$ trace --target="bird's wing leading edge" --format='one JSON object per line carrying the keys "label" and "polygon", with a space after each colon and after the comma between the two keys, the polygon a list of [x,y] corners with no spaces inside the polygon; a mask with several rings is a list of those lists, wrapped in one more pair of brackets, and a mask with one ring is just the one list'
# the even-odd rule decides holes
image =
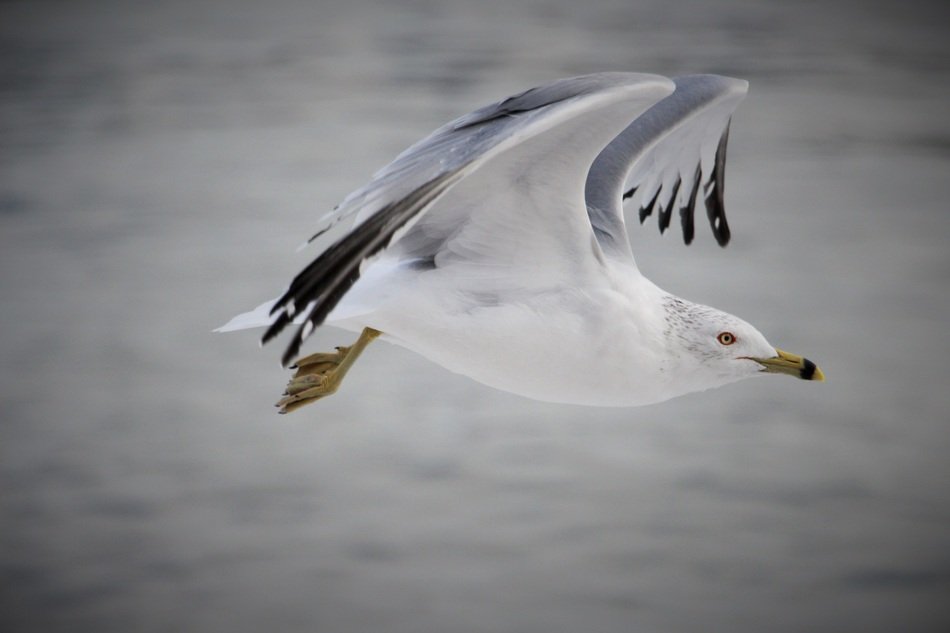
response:
{"label": "bird's wing leading edge", "polygon": [[592,226],[606,254],[621,257],[632,257],[623,219],[623,201],[637,196],[641,223],[656,210],[661,233],[668,228],[674,208],[678,209],[684,240],[688,245],[694,237],[694,214],[697,197],[702,198],[716,240],[722,247],[728,243],[730,236],[723,203],[726,149],[731,116],[749,88],[747,81],[714,75],[693,75],[674,78],[675,91],[636,119],[602,151],[591,166],[586,187],[586,197]]}
{"label": "bird's wing leading edge", "polygon": [[325,318],[358,278],[363,263],[382,252],[398,251],[400,258],[428,258],[438,265],[460,260],[486,265],[516,265],[528,270],[523,281],[543,282],[543,278],[555,279],[567,266],[574,272],[602,256],[585,209],[584,192],[588,171],[598,154],[634,119],[674,91],[673,82],[660,76],[626,73],[601,73],[552,82],[472,112],[442,127],[401,154],[366,185],[348,196],[326,221],[324,231],[341,220],[356,214],[355,227],[321,254],[298,275],[272,308],[273,322],[262,338],[266,343],[292,322],[299,311],[307,314],[281,359],[286,366],[297,354],[302,342]]}

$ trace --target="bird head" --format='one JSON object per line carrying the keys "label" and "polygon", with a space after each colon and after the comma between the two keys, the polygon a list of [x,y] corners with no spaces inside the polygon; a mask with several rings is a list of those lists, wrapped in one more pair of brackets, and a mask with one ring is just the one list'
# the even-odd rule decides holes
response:
{"label": "bird head", "polygon": [[824,374],[813,362],[801,356],[774,347],[755,327],[738,317],[711,307],[692,303],[672,297],[666,304],[668,328],[666,332],[668,344],[673,356],[681,381],[684,376],[691,377],[694,391],[716,387],[745,378],[765,374],[784,374],[807,380],[824,381]]}

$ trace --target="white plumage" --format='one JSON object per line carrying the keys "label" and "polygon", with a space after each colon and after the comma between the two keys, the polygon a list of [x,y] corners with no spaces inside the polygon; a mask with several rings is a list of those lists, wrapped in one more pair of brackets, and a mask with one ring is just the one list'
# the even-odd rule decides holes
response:
{"label": "white plumage", "polygon": [[286,365],[312,329],[325,322],[353,331],[378,330],[389,340],[482,383],[539,400],[594,405],[639,405],[723,384],[768,370],[821,379],[815,364],[773,348],[755,328],[732,315],[674,297],[645,278],[637,268],[626,235],[622,207],[625,196],[639,200],[641,221],[655,211],[662,231],[668,227],[675,210],[687,243],[693,238],[693,212],[699,200],[721,245],[730,239],[723,208],[724,163],[729,119],[748,88],[745,81],[707,75],[671,79],[643,74],[604,73],[556,81],[462,116],[406,150],[325,218],[326,228],[352,217],[355,226],[300,273],[281,298],[232,319],[221,331],[266,326],[265,343],[292,322],[302,323],[283,358]]}

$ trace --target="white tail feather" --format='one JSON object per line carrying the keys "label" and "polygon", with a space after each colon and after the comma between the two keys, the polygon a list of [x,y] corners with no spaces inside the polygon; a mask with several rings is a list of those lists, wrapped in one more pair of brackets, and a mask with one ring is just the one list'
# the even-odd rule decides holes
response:
{"label": "white tail feather", "polygon": [[[228,332],[253,328],[270,326],[276,318],[276,315],[271,315],[270,312],[277,299],[272,299],[258,306],[252,310],[238,315],[233,318],[225,324],[213,330],[215,332]],[[307,309],[298,314],[293,322],[297,324],[302,323],[306,314],[309,312],[310,307],[308,304]]]}
{"label": "white tail feather", "polygon": [[274,317],[270,315],[270,311],[277,299],[273,299],[262,304],[250,311],[235,316],[225,324],[213,330],[215,332],[227,332],[252,328],[269,326],[273,322]]}

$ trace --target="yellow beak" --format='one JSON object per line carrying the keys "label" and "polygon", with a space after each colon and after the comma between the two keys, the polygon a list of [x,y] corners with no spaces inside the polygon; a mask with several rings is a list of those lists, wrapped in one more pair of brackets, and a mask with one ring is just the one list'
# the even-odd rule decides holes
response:
{"label": "yellow beak", "polygon": [[769,358],[749,358],[764,366],[762,371],[770,373],[779,373],[793,375],[805,380],[812,380],[822,382],[826,379],[823,373],[814,362],[797,355],[776,348],[777,356]]}

